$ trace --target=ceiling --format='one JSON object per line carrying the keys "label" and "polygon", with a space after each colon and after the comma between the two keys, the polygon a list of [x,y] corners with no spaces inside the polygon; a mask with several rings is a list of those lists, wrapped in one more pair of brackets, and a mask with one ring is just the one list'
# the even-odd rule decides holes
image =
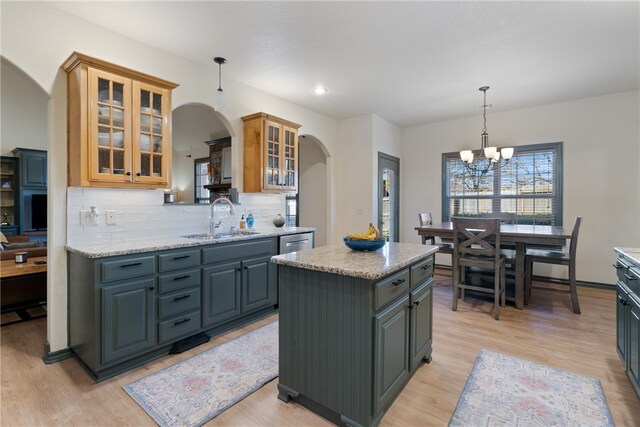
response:
{"label": "ceiling", "polygon": [[[479,115],[483,97],[478,88],[484,85],[491,86],[486,96],[493,108],[489,113],[640,89],[640,2],[246,2],[154,2],[75,2],[46,3],[61,10],[177,56],[211,68],[212,78],[217,80],[217,65],[212,62],[212,56],[223,56],[229,61],[222,69],[223,83],[230,78],[334,118],[341,119],[373,113],[401,127]],[[314,95],[313,88],[319,84],[326,86],[330,92],[322,96]]]}

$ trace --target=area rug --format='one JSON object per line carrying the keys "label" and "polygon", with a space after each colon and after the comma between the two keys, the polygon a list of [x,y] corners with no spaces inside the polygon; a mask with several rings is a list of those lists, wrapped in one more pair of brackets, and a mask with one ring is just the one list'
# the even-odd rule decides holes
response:
{"label": "area rug", "polygon": [[278,322],[276,321],[256,330],[122,387],[160,426],[200,426],[218,415],[278,376]]}
{"label": "area rug", "polygon": [[599,380],[562,370],[523,360],[510,356],[481,349],[448,426],[518,426],[522,427],[537,426],[614,426],[613,421]]}

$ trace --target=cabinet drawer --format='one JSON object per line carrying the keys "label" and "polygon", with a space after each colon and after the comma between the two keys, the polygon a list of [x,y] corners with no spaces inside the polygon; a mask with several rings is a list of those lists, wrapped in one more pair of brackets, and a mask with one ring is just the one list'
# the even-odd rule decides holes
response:
{"label": "cabinet drawer", "polygon": [[431,256],[425,260],[411,266],[411,288],[415,287],[422,283],[425,279],[431,277],[433,274],[433,257]]}
{"label": "cabinet drawer", "polygon": [[193,270],[182,271],[178,273],[163,275],[159,277],[159,292],[161,293],[170,292],[195,286],[200,284],[200,269],[191,269]]}
{"label": "cabinet drawer", "polygon": [[375,285],[375,309],[378,309],[382,307],[408,291],[410,287],[410,273],[409,269],[405,269],[376,283]]}
{"label": "cabinet drawer", "polygon": [[623,282],[626,280],[625,275],[629,267],[627,263],[621,258],[618,258],[615,263],[614,266],[616,268],[616,272],[619,280]]}
{"label": "cabinet drawer", "polygon": [[269,239],[257,240],[238,243],[214,245],[203,250],[203,264],[207,264],[220,262],[243,258],[247,258],[264,254],[269,254],[276,255],[277,246],[275,237]]}
{"label": "cabinet drawer", "polygon": [[102,282],[107,282],[130,278],[154,274],[156,265],[155,256],[147,256],[143,257],[139,257],[122,259],[118,260],[101,262],[101,266]]}
{"label": "cabinet drawer", "polygon": [[200,330],[200,310],[196,310],[159,323],[159,339],[161,344],[165,343],[180,337],[186,336]]}
{"label": "cabinet drawer", "polygon": [[634,268],[636,267],[631,267],[626,271],[625,276],[625,282],[631,291],[636,295],[640,295],[640,269]]}
{"label": "cabinet drawer", "polygon": [[159,262],[159,272],[163,272],[172,271],[180,269],[198,266],[200,262],[199,255],[199,248],[186,251],[177,251],[163,254],[158,256]]}
{"label": "cabinet drawer", "polygon": [[158,309],[159,318],[164,318],[192,310],[200,308],[200,288],[191,288],[191,289],[166,295],[159,298]]}

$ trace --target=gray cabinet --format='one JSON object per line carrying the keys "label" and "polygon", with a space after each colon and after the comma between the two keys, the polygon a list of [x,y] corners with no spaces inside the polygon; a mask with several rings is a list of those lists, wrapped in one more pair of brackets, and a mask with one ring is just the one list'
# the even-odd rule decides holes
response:
{"label": "gray cabinet", "polygon": [[277,252],[277,238],[263,238],[254,240],[93,259],[74,253],[69,253],[69,324],[70,346],[72,352],[90,374],[98,381],[125,371],[169,352],[175,342],[203,332],[211,336],[256,317],[273,312],[278,304],[276,268],[268,261]]}
{"label": "gray cabinet", "polygon": [[376,426],[422,362],[431,360],[432,344],[432,284],[433,256],[429,255],[414,264],[391,273],[386,277],[376,281],[284,265],[278,265],[280,325],[279,399],[287,402],[292,399],[339,425],[360,426]]}
{"label": "gray cabinet", "polygon": [[21,186],[26,187],[39,188],[46,189],[47,185],[47,151],[17,148],[12,151],[19,160],[20,180]]}
{"label": "gray cabinet", "polygon": [[616,286],[616,347],[628,376],[636,392],[640,397],[640,265],[629,259],[620,257],[614,265],[617,270],[618,279]]}
{"label": "gray cabinet", "polygon": [[156,343],[156,332],[155,323],[156,319],[155,306],[155,278],[148,278],[143,280],[116,285],[106,286],[101,289],[102,309],[103,317],[102,332],[103,346],[102,363],[107,364],[112,362],[154,347]]}
{"label": "gray cabinet", "polygon": [[203,269],[203,283],[204,287],[203,292],[203,323],[205,327],[212,327],[236,318],[240,316],[242,312],[241,305],[241,261],[225,263]]}

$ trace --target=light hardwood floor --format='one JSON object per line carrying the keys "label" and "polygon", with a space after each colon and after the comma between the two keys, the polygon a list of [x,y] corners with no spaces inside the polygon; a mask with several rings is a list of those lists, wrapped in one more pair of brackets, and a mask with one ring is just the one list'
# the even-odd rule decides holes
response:
{"label": "light hardwood floor", "polygon": [[[495,321],[491,315],[492,302],[466,300],[459,303],[458,312],[452,312],[450,278],[438,276],[434,292],[434,339],[432,363],[421,367],[383,418],[382,426],[446,426],[454,409],[479,349],[483,348],[504,353],[600,379],[615,422],[618,427],[640,425],[640,403],[626,377],[615,349],[615,292],[580,287],[578,291],[582,310],[581,316],[570,311],[569,294],[550,291],[534,291],[531,304],[521,311],[510,305],[500,310],[500,321]],[[70,426],[151,426],[156,424],[122,389],[124,385],[277,319],[275,315],[243,328],[226,333],[213,339],[209,343],[179,355],[169,355],[96,385],[74,359],[70,359],[47,366],[41,360],[47,320],[41,319],[1,328],[1,426],[59,425]],[[263,426],[327,426],[328,422],[300,406],[278,401],[275,379],[213,420],[206,425]]]}

